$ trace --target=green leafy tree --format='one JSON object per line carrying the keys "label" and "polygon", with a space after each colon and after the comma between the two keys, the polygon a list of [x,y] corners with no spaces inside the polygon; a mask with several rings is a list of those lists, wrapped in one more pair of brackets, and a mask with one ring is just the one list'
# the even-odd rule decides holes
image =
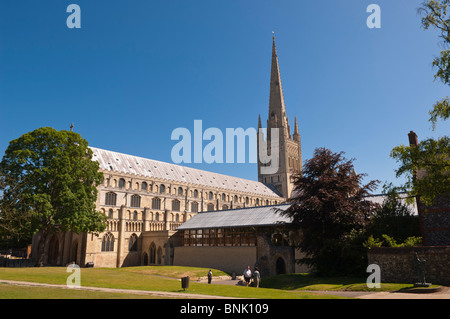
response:
{"label": "green leafy tree", "polygon": [[382,238],[384,234],[392,237],[394,241],[403,242],[410,237],[416,237],[421,235],[419,221],[407,204],[407,198],[401,199],[394,186],[393,188],[392,184],[385,186],[385,198],[383,202],[372,217],[366,229],[366,233],[377,238]]}
{"label": "green leafy tree", "polygon": [[450,193],[450,138],[445,136],[436,140],[431,138],[422,141],[416,146],[407,146],[401,145],[394,148],[391,152],[391,157],[400,162],[400,166],[396,171],[396,177],[406,176],[406,180],[405,184],[397,189],[408,192],[411,197],[419,196],[421,201],[427,205],[432,205],[439,197]]}
{"label": "green leafy tree", "polygon": [[11,141],[0,164],[0,190],[1,195],[0,228],[7,229],[15,234],[26,236],[40,232],[41,236],[39,247],[39,262],[41,266],[47,253],[45,243],[49,235],[59,232],[72,231],[77,233],[86,232],[102,232],[106,226],[106,216],[96,211],[97,187],[102,181],[103,175],[99,170],[99,164],[92,160],[92,152],[88,147],[88,142],[77,133],[66,131],[58,131],[52,128],[44,127],[25,134],[17,139]]}
{"label": "green leafy tree", "polygon": [[301,233],[301,239],[295,244],[307,255],[300,262],[313,268],[316,272],[324,275],[350,273],[355,272],[355,265],[360,264],[361,254],[355,254],[353,248],[357,246],[362,248],[362,241],[360,235],[377,206],[372,202],[365,199],[376,186],[378,181],[370,181],[367,185],[362,185],[362,180],[366,174],[358,174],[354,173],[353,160],[346,160],[342,153],[334,153],[325,148],[319,148],[314,151],[314,156],[305,163],[302,174],[294,176],[294,194],[290,200],[292,204],[283,214],[288,216],[292,219],[291,229]]}
{"label": "green leafy tree", "polygon": [[[450,0],[427,0],[422,5],[418,12],[422,14],[422,25],[425,30],[432,28],[436,29],[440,34],[440,36],[444,50],[440,51],[440,56],[435,58],[433,62],[433,66],[438,69],[435,75],[435,79],[441,80],[445,84],[450,85],[450,52],[449,48],[450,40]],[[450,114],[450,106],[448,96],[435,104],[430,112],[430,120],[435,128],[438,118],[444,120],[449,118]]]}
{"label": "green leafy tree", "polygon": [[29,229],[29,221],[26,215],[16,209],[14,204],[19,200],[20,195],[17,190],[22,186],[16,184],[7,176],[2,176],[0,179],[0,190],[5,188],[8,183],[10,186],[10,190],[7,197],[0,195],[0,247],[4,249],[9,248],[22,248],[29,244],[31,240],[32,234]]}
{"label": "green leafy tree", "polygon": [[[431,205],[435,203],[438,198],[450,194],[450,140],[448,135],[437,139],[429,138],[421,141],[418,146],[411,145],[407,146],[401,145],[393,149],[390,156],[395,159],[400,163],[400,167],[396,171],[397,177],[406,176],[406,181],[404,185],[400,187],[403,191],[407,191],[411,196],[418,196],[423,203],[427,205]],[[448,49],[450,44],[450,0],[426,0],[418,10],[422,17],[422,25],[425,30],[432,28],[438,30],[444,50],[441,51],[439,57],[434,58],[433,65],[437,70],[434,79],[442,81],[445,85],[450,85],[450,50]],[[450,116],[450,102],[448,96],[435,103],[429,113],[430,117],[429,120],[432,124],[434,130],[439,120],[447,120]]]}

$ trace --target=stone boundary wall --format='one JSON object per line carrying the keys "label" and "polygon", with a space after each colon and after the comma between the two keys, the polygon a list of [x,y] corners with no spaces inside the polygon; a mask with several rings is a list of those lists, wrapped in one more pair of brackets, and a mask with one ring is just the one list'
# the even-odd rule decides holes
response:
{"label": "stone boundary wall", "polygon": [[373,248],[368,251],[368,264],[376,264],[380,266],[381,274],[381,283],[414,283],[419,281],[418,271],[415,265],[414,251],[418,254],[419,258],[426,260],[425,275],[426,281],[433,284],[450,285],[450,246],[422,246],[418,247],[407,247],[395,248],[385,247]]}
{"label": "stone boundary wall", "polygon": [[36,264],[36,262],[30,259],[19,258],[17,259],[12,259],[0,256],[0,267],[34,267]]}

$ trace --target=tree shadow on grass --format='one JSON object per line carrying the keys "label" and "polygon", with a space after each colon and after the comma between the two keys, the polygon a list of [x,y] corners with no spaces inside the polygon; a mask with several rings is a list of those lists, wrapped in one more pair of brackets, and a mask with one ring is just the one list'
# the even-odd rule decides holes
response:
{"label": "tree shadow on grass", "polygon": [[360,286],[363,282],[365,286],[365,279],[356,277],[320,277],[310,274],[303,273],[301,274],[288,274],[280,275],[264,278],[261,281],[261,287],[288,290],[297,290],[301,289],[308,290],[329,290],[344,289],[343,286]]}

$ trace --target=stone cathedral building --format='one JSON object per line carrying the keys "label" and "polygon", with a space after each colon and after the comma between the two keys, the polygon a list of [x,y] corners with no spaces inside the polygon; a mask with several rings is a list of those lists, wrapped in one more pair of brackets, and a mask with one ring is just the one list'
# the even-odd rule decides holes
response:
{"label": "stone cathedral building", "polygon": [[[227,260],[227,265],[222,265],[224,270],[241,272],[241,263],[264,264],[267,273],[294,272],[293,249],[289,247],[282,248],[283,240],[274,233],[277,224],[281,219],[273,212],[273,205],[282,205],[291,194],[293,187],[290,176],[302,169],[302,158],[300,136],[296,118],[292,135],[286,112],[275,41],[273,37],[270,87],[269,110],[267,124],[267,148],[271,150],[270,128],[279,128],[279,170],[273,174],[262,174],[258,159],[258,181],[243,179],[92,147],[93,159],[98,162],[105,179],[98,189],[97,209],[108,216],[107,229],[97,236],[89,233],[78,234],[71,232],[57,234],[48,239],[48,253],[47,264],[62,265],[74,262],[81,266],[92,265],[96,267],[118,267],[142,265],[193,265],[210,267],[212,260]],[[33,239],[32,251],[36,252],[39,239],[39,233]],[[257,126],[262,127],[260,117]],[[278,256],[276,261],[270,260],[274,256]],[[203,222],[209,216],[209,222]]]}

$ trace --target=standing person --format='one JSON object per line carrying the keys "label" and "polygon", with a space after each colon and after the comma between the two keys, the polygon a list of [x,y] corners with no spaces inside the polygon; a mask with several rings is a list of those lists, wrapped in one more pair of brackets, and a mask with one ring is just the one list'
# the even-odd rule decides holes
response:
{"label": "standing person", "polygon": [[211,284],[212,278],[212,273],[211,269],[210,269],[207,276],[208,278],[208,284]]}
{"label": "standing person", "polygon": [[247,266],[247,269],[245,269],[243,274],[244,276],[245,282],[247,287],[249,286],[250,280],[252,276],[252,273],[250,269],[250,266]]}
{"label": "standing person", "polygon": [[253,273],[253,278],[255,287],[258,288],[260,283],[260,278],[261,280],[259,269],[258,271],[258,267],[255,267],[255,269]]}

